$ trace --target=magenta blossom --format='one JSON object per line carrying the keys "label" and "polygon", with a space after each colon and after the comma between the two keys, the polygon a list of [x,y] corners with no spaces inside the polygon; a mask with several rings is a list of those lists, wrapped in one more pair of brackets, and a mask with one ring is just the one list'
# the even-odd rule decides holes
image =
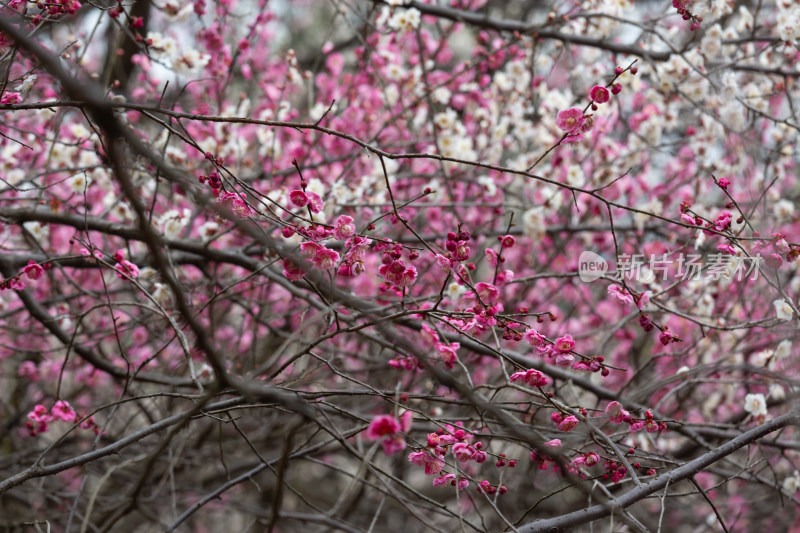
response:
{"label": "magenta blossom", "polygon": [[566,432],[572,431],[577,426],[579,422],[577,418],[573,415],[569,415],[562,420],[558,425],[559,431]]}
{"label": "magenta blossom", "polygon": [[289,200],[291,204],[297,207],[303,207],[308,206],[310,211],[315,214],[321,212],[324,206],[324,204],[320,196],[314,192],[308,191],[294,190],[289,193]]}
{"label": "magenta blossom", "polygon": [[384,436],[393,434],[401,430],[401,423],[391,415],[378,415],[372,419],[367,430],[367,437],[372,440],[377,440]]}
{"label": "magenta blossom", "polygon": [[292,262],[288,260],[284,259],[283,262],[284,269],[283,269],[282,273],[285,277],[291,281],[298,281],[304,277],[305,271],[301,268]]}
{"label": "magenta blossom", "polygon": [[399,433],[394,435],[388,436],[381,442],[385,455],[390,455],[402,451],[406,448],[406,442],[404,438]]}
{"label": "magenta blossom", "polygon": [[77,417],[76,413],[70,405],[69,403],[63,400],[58,400],[54,405],[51,410],[54,417],[61,420],[69,422],[74,422]]}
{"label": "magenta blossom", "polygon": [[590,90],[590,97],[595,103],[600,104],[608,102],[610,98],[610,93],[608,89],[602,86],[596,85]]}
{"label": "magenta blossom", "polygon": [[549,383],[549,379],[540,371],[533,369],[528,369],[530,370],[516,372],[510,376],[510,382],[522,381],[533,387],[539,387],[547,385]]}
{"label": "magenta blossom", "polygon": [[217,198],[217,204],[221,205],[232,211],[236,215],[242,218],[249,216],[252,213],[250,209],[243,198],[239,195],[231,192],[224,192]]}
{"label": "magenta blossom", "polygon": [[44,270],[41,266],[34,261],[30,260],[28,265],[23,268],[24,272],[28,279],[35,281],[41,279],[43,274]]}
{"label": "magenta blossom", "polygon": [[402,260],[396,260],[389,263],[382,264],[379,268],[379,274],[383,276],[387,281],[400,288],[407,287],[413,284],[417,277],[417,269],[413,266],[406,266]]}
{"label": "magenta blossom", "polygon": [[125,276],[132,278],[137,278],[139,275],[139,271],[138,267],[134,264],[127,260],[123,260],[115,265],[116,275],[119,279],[125,279]]}

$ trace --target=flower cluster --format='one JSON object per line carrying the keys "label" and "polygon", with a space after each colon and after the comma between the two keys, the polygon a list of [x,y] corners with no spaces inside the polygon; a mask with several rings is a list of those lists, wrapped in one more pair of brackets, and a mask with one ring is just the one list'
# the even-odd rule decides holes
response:
{"label": "flower cluster", "polygon": [[289,193],[289,201],[292,206],[301,208],[307,206],[310,212],[314,214],[320,213],[324,207],[323,199],[316,193],[311,191],[294,190]]}
{"label": "flower cluster", "polygon": [[[57,400],[49,411],[43,404],[37,404],[32,411],[28,413],[27,418],[26,427],[30,436],[35,436],[49,430],[49,423],[59,420],[72,423],[77,423],[81,418],[66,400]],[[100,432],[94,421],[94,417],[90,417],[79,424],[82,429],[91,429],[96,435]]]}
{"label": "flower cluster", "polygon": [[[462,465],[469,463],[481,464],[487,462],[488,456],[481,442],[471,443],[473,436],[464,429],[449,425],[435,433],[429,433],[427,437],[427,445],[425,449],[411,453],[408,457],[409,461],[418,466],[424,467],[426,475],[437,475],[445,468],[445,457],[448,452]],[[448,473],[444,473],[432,481],[434,486],[450,485],[457,486],[462,491],[469,484],[465,478]]]}
{"label": "flower cluster", "polygon": [[118,279],[134,279],[138,277],[140,273],[138,266],[125,258],[125,250],[118,250],[113,257],[117,262],[114,266],[115,274]]}
{"label": "flower cluster", "polygon": [[695,31],[700,28],[702,21],[702,17],[694,14],[688,7],[692,0],[673,0],[672,5],[676,10],[678,14],[682,16],[683,20],[687,21],[691,20],[690,30]]}
{"label": "flower cluster", "polygon": [[520,371],[513,373],[510,377],[510,382],[522,381],[533,387],[540,387],[548,385],[550,382],[549,378],[540,371],[534,369],[530,369],[525,371]]}
{"label": "flower cluster", "polygon": [[411,286],[417,278],[417,269],[412,265],[406,265],[399,257],[399,253],[393,252],[383,254],[382,263],[378,270],[380,275],[389,283],[399,288],[403,288]]}
{"label": "flower cluster", "polygon": [[310,260],[313,266],[320,270],[327,270],[336,266],[340,258],[339,254],[334,250],[329,249],[324,246],[311,241],[300,244],[301,255]]}
{"label": "flower cluster", "polygon": [[217,204],[222,206],[231,211],[237,216],[241,218],[244,218],[251,215],[251,210],[243,198],[239,194],[231,192],[223,192],[218,197]]}
{"label": "flower cluster", "polygon": [[569,415],[565,417],[559,412],[555,412],[551,414],[551,418],[552,422],[556,425],[559,431],[565,432],[569,432],[573,430],[579,425],[579,421],[575,415]]}
{"label": "flower cluster", "polygon": [[[368,238],[355,235],[346,240],[345,244],[347,251],[344,258],[337,271],[337,275],[345,277],[355,277],[366,271],[365,262],[367,251],[372,241]],[[341,222],[341,218],[351,218],[342,216],[337,222],[339,235],[344,235],[349,229],[349,222]]]}
{"label": "flower cluster", "polygon": [[667,426],[665,422],[657,422],[650,410],[646,410],[643,419],[636,419],[616,401],[612,401],[607,406],[604,413],[612,424],[620,424],[625,423],[629,424],[629,432],[636,432],[644,429],[649,433],[666,430]]}
{"label": "flower cluster", "polygon": [[471,238],[469,232],[463,231],[459,231],[459,233],[451,232],[447,232],[447,240],[445,243],[445,248],[447,251],[447,256],[443,256],[453,262],[457,262],[466,261],[472,253],[468,244]]}

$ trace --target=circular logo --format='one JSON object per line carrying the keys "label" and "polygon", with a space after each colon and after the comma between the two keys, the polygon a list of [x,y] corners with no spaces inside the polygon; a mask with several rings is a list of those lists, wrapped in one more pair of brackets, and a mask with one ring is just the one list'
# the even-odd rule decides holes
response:
{"label": "circular logo", "polygon": [[591,282],[601,277],[607,272],[609,267],[607,261],[595,252],[589,251],[587,250],[582,252],[579,257],[578,272],[579,278],[581,281],[586,283]]}

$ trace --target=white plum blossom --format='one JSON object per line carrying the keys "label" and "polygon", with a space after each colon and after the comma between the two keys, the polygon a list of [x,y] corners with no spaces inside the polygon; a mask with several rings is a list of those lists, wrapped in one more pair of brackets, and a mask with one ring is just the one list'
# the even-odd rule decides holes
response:
{"label": "white plum blossom", "polygon": [[526,211],[522,216],[523,222],[523,230],[525,235],[533,239],[539,240],[545,236],[546,226],[544,211],[544,207],[535,207]]}
{"label": "white plum blossom", "polygon": [[456,282],[451,282],[448,286],[446,291],[447,297],[452,301],[458,301],[462,295],[467,291],[466,287]]}
{"label": "white plum blossom", "polygon": [[493,179],[489,176],[482,176],[477,179],[478,182],[483,188],[487,197],[489,198],[494,197],[497,192],[497,187]]}
{"label": "white plum blossom", "polygon": [[795,212],[795,208],[794,203],[789,200],[785,199],[777,200],[773,205],[773,213],[779,220],[783,222],[790,221],[794,216]]}
{"label": "white plum blossom", "polygon": [[391,81],[400,81],[407,75],[407,71],[402,65],[395,63],[389,63],[386,67],[384,73],[387,79]]}
{"label": "white plum blossom", "polygon": [[159,59],[166,60],[170,60],[177,55],[178,48],[175,40],[170,37],[166,37],[158,32],[148,32],[146,40],[148,44],[148,49],[152,55]]}
{"label": "white plum blossom", "polygon": [[791,495],[795,493],[800,487],[800,472],[794,471],[793,475],[785,478],[782,483],[782,487],[785,492]]}
{"label": "white plum blossom", "polygon": [[585,179],[585,174],[582,168],[578,165],[570,165],[567,170],[566,180],[568,184],[575,187],[580,187],[584,185]]}
{"label": "white plum blossom", "polygon": [[171,294],[168,288],[165,284],[158,282],[154,284],[152,295],[153,299],[163,306],[168,305],[171,300]]}
{"label": "white plum blossom", "polygon": [[126,222],[134,219],[134,214],[130,205],[126,201],[116,200],[117,196],[113,194],[109,194],[104,199],[104,205],[111,204],[111,212],[121,221]]}
{"label": "white plum blossom", "polygon": [[156,4],[156,7],[162,11],[171,22],[181,22],[187,20],[192,14],[194,9],[192,3],[183,2],[179,2],[175,0],[165,0]]}
{"label": "white plum blossom", "polygon": [[779,35],[782,40],[794,44],[795,40],[800,36],[800,6],[793,5],[789,8],[779,10],[776,22]]}
{"label": "white plum blossom", "polygon": [[34,85],[37,80],[38,76],[35,74],[30,74],[25,77],[21,83],[14,88],[15,92],[25,93],[29,91]]}
{"label": "white plum blossom", "polygon": [[37,221],[30,221],[23,223],[23,226],[30,234],[37,241],[41,243],[46,242],[49,237],[49,226],[43,226]]}
{"label": "white plum blossom", "polygon": [[767,409],[766,400],[763,394],[759,393],[746,394],[745,400],[744,409],[755,417],[767,414]]}
{"label": "white plum blossom", "polygon": [[773,302],[776,312],[777,318],[781,320],[788,321],[793,319],[793,310],[791,305],[784,299],[778,299]]}
{"label": "white plum blossom", "polygon": [[751,357],[750,361],[754,366],[761,367],[765,367],[769,365],[773,360],[774,356],[774,350],[766,349],[767,350],[762,350],[756,353]]}
{"label": "white plum blossom", "polygon": [[398,102],[399,98],[399,91],[396,85],[388,85],[382,94],[382,97],[386,104],[390,106],[394,106]]}
{"label": "white plum blossom", "polygon": [[438,113],[434,116],[434,122],[440,129],[445,130],[453,129],[455,125],[458,118],[456,111],[452,109],[448,109],[444,112]]}
{"label": "white plum blossom", "polygon": [[780,401],[786,398],[786,391],[783,386],[777,383],[773,383],[770,387],[769,392],[769,397],[777,401]]}
{"label": "white plum blossom", "polygon": [[173,68],[178,74],[189,75],[197,72],[203,69],[210,61],[210,55],[202,53],[194,49],[190,49],[185,51],[175,58],[173,62]]}
{"label": "white plum blossom", "polygon": [[91,179],[85,174],[81,173],[82,174],[77,174],[68,179],[67,182],[71,189],[73,193],[82,194],[86,191],[91,183]]}
{"label": "white plum blossom", "polygon": [[787,339],[780,342],[774,351],[774,356],[775,360],[779,361],[787,358],[790,354],[791,349],[792,345],[791,341]]}
{"label": "white plum blossom", "polygon": [[203,240],[209,240],[213,235],[219,231],[220,227],[218,223],[213,221],[207,221],[198,228],[198,232],[200,236]]}
{"label": "white plum blossom", "polygon": [[399,10],[389,19],[388,24],[391,29],[395,31],[412,31],[419,26],[421,15],[420,11],[412,7],[411,9]]}
{"label": "white plum blossom", "polygon": [[740,5],[738,9],[738,16],[736,28],[736,31],[740,33],[746,32],[752,30],[753,26],[753,16],[748,9],[744,5]]}
{"label": "white plum blossom", "polygon": [[450,101],[452,94],[450,90],[445,87],[438,87],[433,91],[432,96],[433,100],[441,104],[446,104]]}
{"label": "white plum blossom", "polygon": [[20,168],[16,168],[8,171],[3,178],[5,182],[12,186],[16,186],[24,180],[26,176],[25,172]]}
{"label": "white plum blossom", "polygon": [[170,210],[166,212],[160,217],[159,221],[163,228],[165,237],[172,239],[177,238],[190,219],[190,212],[187,208],[181,212],[174,210]]}

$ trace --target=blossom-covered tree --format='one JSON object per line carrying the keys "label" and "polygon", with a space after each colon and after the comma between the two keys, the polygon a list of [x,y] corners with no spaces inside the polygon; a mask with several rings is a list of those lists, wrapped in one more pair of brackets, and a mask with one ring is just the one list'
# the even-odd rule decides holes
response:
{"label": "blossom-covered tree", "polygon": [[538,2],[469,0],[304,1],[224,0],[102,2],[6,0],[0,14],[0,230],[0,380],[0,527],[34,531],[479,531],[626,530],[800,531],[800,443],[798,331],[799,263],[800,4],[787,0],[740,4],[719,0]]}

